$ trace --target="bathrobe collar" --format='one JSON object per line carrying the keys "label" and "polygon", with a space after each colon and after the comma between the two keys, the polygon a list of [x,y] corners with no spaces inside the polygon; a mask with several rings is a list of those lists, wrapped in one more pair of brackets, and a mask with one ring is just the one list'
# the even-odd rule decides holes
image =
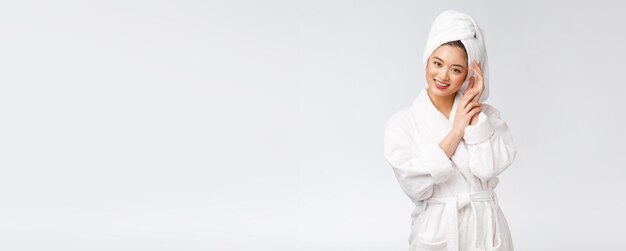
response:
{"label": "bathrobe collar", "polygon": [[[432,118],[432,121],[438,125],[442,126],[447,124],[449,127],[444,128],[446,132],[450,130],[455,118],[457,108],[460,104],[463,95],[459,92],[457,92],[454,101],[450,114],[448,118],[436,108],[430,99],[428,95],[428,90],[425,86],[420,92],[417,98],[414,100],[413,105],[416,108],[423,111]],[[437,128],[442,128],[441,126]]]}
{"label": "bathrobe collar", "polygon": [[[414,101],[412,105],[417,118],[417,125],[421,132],[423,132],[425,137],[429,139],[432,146],[438,147],[439,142],[449,133],[453,125],[457,108],[460,106],[463,95],[459,92],[456,94],[449,118],[446,118],[444,114],[437,110],[428,95],[426,87],[423,88],[418,96]],[[469,168],[469,158],[465,144],[460,143],[456,149],[451,159],[465,177],[470,177]]]}

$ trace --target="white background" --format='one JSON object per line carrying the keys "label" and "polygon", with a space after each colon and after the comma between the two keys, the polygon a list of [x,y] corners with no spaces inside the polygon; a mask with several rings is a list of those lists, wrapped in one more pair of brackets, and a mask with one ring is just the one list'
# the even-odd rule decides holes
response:
{"label": "white background", "polygon": [[490,63],[490,104],[499,109],[512,132],[519,152],[514,164],[502,174],[498,192],[502,209],[510,225],[516,250],[616,250],[623,246],[625,199],[621,192],[626,188],[623,156],[624,122],[626,35],[621,17],[626,4],[616,1],[505,3],[501,1],[213,1],[17,1],[0,3],[0,250],[407,250],[412,204],[403,193],[382,153],[383,122],[395,111],[410,104],[424,84],[424,71],[421,59],[427,35],[435,15],[448,8],[471,14],[485,31]]}

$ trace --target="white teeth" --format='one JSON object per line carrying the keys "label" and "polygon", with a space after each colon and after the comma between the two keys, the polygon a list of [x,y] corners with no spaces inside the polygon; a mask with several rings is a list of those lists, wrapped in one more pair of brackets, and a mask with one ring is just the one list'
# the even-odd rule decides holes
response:
{"label": "white teeth", "polygon": [[435,79],[435,83],[440,86],[442,87],[446,87],[450,85],[448,84],[443,84],[436,80]]}

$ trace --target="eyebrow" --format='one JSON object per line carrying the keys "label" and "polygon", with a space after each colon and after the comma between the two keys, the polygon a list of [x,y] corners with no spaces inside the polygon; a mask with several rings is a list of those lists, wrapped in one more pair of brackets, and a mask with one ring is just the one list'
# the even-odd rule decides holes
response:
{"label": "eyebrow", "polygon": [[[457,64],[453,64],[452,66],[456,66],[460,67],[464,69],[465,67],[461,65]],[[436,57],[432,57],[439,60],[443,62],[446,62],[440,58],[435,56]]]}

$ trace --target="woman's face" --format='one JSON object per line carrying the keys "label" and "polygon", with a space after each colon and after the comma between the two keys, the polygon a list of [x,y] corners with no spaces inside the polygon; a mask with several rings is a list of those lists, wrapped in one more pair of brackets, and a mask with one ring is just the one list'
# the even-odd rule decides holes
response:
{"label": "woman's face", "polygon": [[[428,84],[430,94],[443,97],[455,94],[461,87],[467,75],[468,70],[466,53],[461,48],[448,45],[442,45],[435,50],[431,55],[427,63],[426,70],[426,80]],[[438,84],[447,85],[446,87],[443,87]]]}

